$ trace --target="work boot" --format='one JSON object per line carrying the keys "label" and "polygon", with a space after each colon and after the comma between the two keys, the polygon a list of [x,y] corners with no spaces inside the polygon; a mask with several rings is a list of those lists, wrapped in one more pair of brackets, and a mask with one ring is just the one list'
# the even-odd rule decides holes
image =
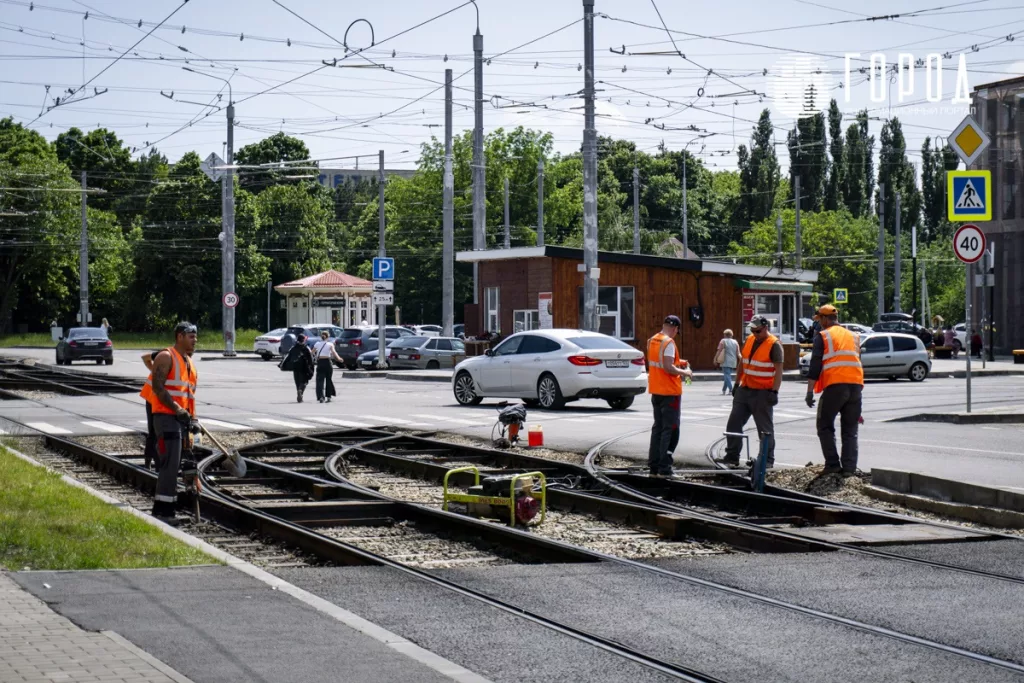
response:
{"label": "work boot", "polygon": [[169,517],[157,515],[153,515],[155,519],[163,523],[173,527],[180,527],[183,523],[185,521],[176,517]]}
{"label": "work boot", "polygon": [[303,401],[303,393],[301,390],[297,391],[297,402],[302,403]]}
{"label": "work boot", "polygon": [[727,456],[719,459],[715,459],[716,463],[723,465],[729,468],[740,468],[740,463],[738,458],[731,458]]}
{"label": "work boot", "polygon": [[823,470],[821,474],[837,474],[842,472],[841,466],[836,465],[826,465]]}

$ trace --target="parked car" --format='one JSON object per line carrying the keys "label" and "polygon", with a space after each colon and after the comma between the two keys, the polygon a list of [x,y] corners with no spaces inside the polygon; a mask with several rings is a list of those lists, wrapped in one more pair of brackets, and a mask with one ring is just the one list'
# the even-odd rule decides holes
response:
{"label": "parked car", "polygon": [[429,324],[427,325],[404,325],[404,327],[417,336],[440,336],[443,332],[442,326]]}
{"label": "parked car", "polygon": [[278,328],[258,337],[254,341],[253,350],[266,361],[270,361],[273,357],[282,355],[280,348],[282,339],[286,334],[289,328]]}
{"label": "parked car", "polygon": [[[365,351],[358,356],[357,361],[357,366],[362,369],[367,370],[377,370],[379,362],[378,341],[376,337],[365,340],[364,345]],[[390,341],[386,348],[390,348],[391,345],[408,337],[401,337],[401,338]],[[387,350],[385,353],[384,369],[391,367],[387,359]]]}
{"label": "parked car", "polygon": [[529,406],[539,406],[546,409],[559,409],[567,402],[585,398],[605,399],[613,409],[624,410],[632,404],[635,396],[646,391],[647,381],[644,354],[620,340],[603,334],[573,329],[548,329],[523,332],[510,336],[484,355],[466,359],[457,365],[453,374],[452,387],[456,400],[463,405],[477,405],[486,397],[520,397]]}
{"label": "parked car", "polygon": [[859,334],[862,339],[875,333],[874,330],[866,326],[855,323],[841,323],[841,326],[852,332]]}
{"label": "parked car", "polygon": [[798,339],[799,343],[811,343],[813,338],[813,329],[814,321],[809,318],[798,318]]}
{"label": "parked car", "polygon": [[455,324],[453,327],[453,335],[460,339],[465,339],[465,324]]}
{"label": "parked car", "polygon": [[298,334],[304,334],[308,336],[312,333],[305,326],[299,325],[294,326],[289,326],[279,342],[279,352],[282,356],[286,356],[296,342]]}
{"label": "parked car", "polygon": [[[343,329],[335,345],[337,353],[343,360],[345,367],[350,370],[358,368],[358,358],[366,349],[365,345],[368,339],[376,339],[378,334],[378,326],[360,326]],[[385,339],[392,340],[401,337],[410,337],[415,335],[405,327],[388,325],[385,329]]]}
{"label": "parked car", "polygon": [[453,368],[456,364],[454,360],[456,356],[465,356],[465,345],[461,340],[451,337],[432,337],[414,336],[397,340],[388,345],[389,352],[388,361],[391,368],[398,369],[402,368],[427,369]]}
{"label": "parked car", "polygon": [[113,365],[113,345],[106,332],[103,328],[81,327],[70,329],[66,337],[60,337],[57,343],[55,352],[57,365],[71,365],[72,361],[79,360],[95,360],[97,364]]}
{"label": "parked car", "polygon": [[[927,378],[932,366],[928,353],[922,341],[914,335],[895,333],[875,333],[861,340],[860,355],[865,377],[886,377],[897,380],[900,376],[907,376],[911,381],[920,382]],[[809,375],[810,353],[800,356],[799,365],[800,374]]]}
{"label": "parked car", "polygon": [[953,344],[958,353],[962,351],[966,348],[968,348],[968,343],[966,325],[965,323],[959,323],[953,327],[955,336]]}

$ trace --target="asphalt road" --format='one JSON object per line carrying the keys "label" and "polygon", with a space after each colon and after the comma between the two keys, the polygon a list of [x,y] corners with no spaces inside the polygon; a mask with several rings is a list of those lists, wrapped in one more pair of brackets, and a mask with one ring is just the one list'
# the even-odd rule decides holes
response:
{"label": "asphalt road", "polygon": [[[220,430],[255,429],[285,430],[392,424],[417,429],[435,429],[488,439],[496,418],[495,399],[475,407],[458,406],[447,384],[377,379],[342,379],[340,372],[335,374],[338,395],[331,404],[317,404],[310,386],[304,403],[297,404],[290,373],[281,373],[274,364],[255,359],[199,361],[198,412],[211,428]],[[930,379],[917,384],[906,381],[869,381],[864,392],[864,424],[860,431],[860,468],[885,467],[918,471],[977,483],[1024,488],[1024,425],[965,426],[948,424],[889,422],[894,418],[927,411],[963,411],[966,383],[963,379]],[[582,400],[556,412],[531,410],[526,423],[542,425],[548,447],[584,451],[605,440],[624,436],[608,452],[645,461],[651,417],[647,401],[642,395],[628,411],[611,411],[603,401]],[[99,434],[144,429],[142,398],[129,394],[101,397],[54,397],[33,401],[0,401],[0,415],[55,434]],[[723,433],[731,404],[716,382],[697,382],[686,388],[683,401],[683,434],[676,456],[678,466],[706,466],[705,447]],[[823,462],[815,429],[815,412],[804,405],[805,384],[785,382],[776,408],[777,464],[798,466]],[[974,408],[1024,405],[1024,376],[984,377],[973,381]],[[117,351],[114,366],[76,365],[82,371],[137,377],[146,376],[138,351]],[[53,362],[51,349],[10,349],[4,355]],[[0,422],[0,431],[17,431],[10,423]]]}

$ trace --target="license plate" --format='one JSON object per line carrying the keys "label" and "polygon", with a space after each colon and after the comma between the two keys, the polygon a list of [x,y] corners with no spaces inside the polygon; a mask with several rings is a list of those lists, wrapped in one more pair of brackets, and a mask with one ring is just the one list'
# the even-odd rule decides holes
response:
{"label": "license plate", "polygon": [[630,361],[626,360],[606,360],[606,366],[610,368],[625,368],[629,366]]}
{"label": "license plate", "polygon": [[89,347],[95,347],[99,346],[99,343],[95,342],[88,342],[84,343],[84,346]]}
{"label": "license plate", "polygon": [[407,359],[411,356],[407,355],[403,355],[399,354],[398,356],[397,354],[397,358],[402,359]]}

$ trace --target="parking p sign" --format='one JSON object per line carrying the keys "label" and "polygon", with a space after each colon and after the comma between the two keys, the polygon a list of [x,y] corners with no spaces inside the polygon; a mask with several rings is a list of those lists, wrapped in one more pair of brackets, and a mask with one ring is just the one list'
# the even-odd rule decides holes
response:
{"label": "parking p sign", "polygon": [[394,280],[394,259],[389,257],[375,257],[372,264],[373,280]]}

